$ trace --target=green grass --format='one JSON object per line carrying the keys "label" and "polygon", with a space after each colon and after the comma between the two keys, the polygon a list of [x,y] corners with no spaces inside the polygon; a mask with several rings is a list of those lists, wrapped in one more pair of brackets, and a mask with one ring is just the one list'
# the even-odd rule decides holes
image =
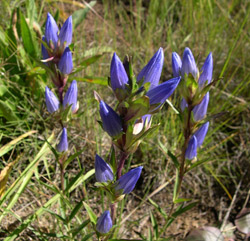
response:
{"label": "green grass", "polygon": [[[249,180],[245,174],[249,161],[249,113],[250,99],[249,94],[250,78],[249,35],[250,7],[247,1],[234,0],[228,1],[199,0],[173,1],[162,0],[156,1],[112,1],[104,0],[92,7],[85,20],[74,30],[74,66],[80,64],[86,56],[107,52],[100,60],[78,73],[77,77],[92,76],[105,77],[109,75],[111,53],[115,50],[122,60],[126,53],[133,56],[134,72],[138,73],[160,46],[164,49],[165,59],[161,81],[166,81],[172,77],[171,54],[174,50],[181,55],[187,45],[192,51],[200,68],[209,52],[213,52],[214,64],[213,78],[218,82],[211,90],[208,114],[211,118],[209,131],[202,148],[198,154],[198,161],[202,164],[188,173],[184,182],[182,196],[199,200],[199,207],[207,211],[212,209],[223,217],[225,210],[221,210],[218,204],[223,197],[227,209],[231,201],[229,197],[234,195],[238,183],[242,180],[241,195],[236,198],[236,206],[241,207],[246,199]],[[1,144],[3,145],[31,130],[39,131],[14,146],[12,150],[1,157],[0,170],[10,162],[20,158],[9,176],[8,189],[0,204],[1,234],[8,240],[12,240],[19,233],[24,239],[30,236],[35,240],[60,240],[62,234],[68,235],[69,231],[78,227],[88,219],[84,206],[80,207],[78,213],[69,223],[59,221],[69,214],[80,200],[84,200],[98,216],[106,206],[104,194],[100,195],[94,189],[94,179],[80,177],[73,179],[81,171],[85,174],[93,168],[95,152],[107,157],[110,146],[110,139],[101,129],[95,120],[99,120],[98,107],[93,95],[95,89],[110,105],[114,104],[114,97],[108,87],[84,82],[79,83],[79,96],[80,110],[70,126],[69,133],[71,154],[82,149],[83,153],[71,162],[67,169],[66,179],[73,184],[78,182],[80,186],[74,185],[67,195],[62,195],[58,189],[59,183],[58,166],[53,155],[47,146],[46,153],[34,169],[28,167],[37,160],[38,152],[53,130],[58,135],[59,126],[51,120],[45,112],[43,89],[46,84],[52,86],[45,74],[32,74],[32,69],[38,66],[37,62],[19,50],[12,52],[16,59],[12,68],[6,69],[9,60],[0,53],[0,95],[2,101],[8,101],[11,111],[9,115],[1,114],[0,124]],[[158,133],[141,143],[140,147],[131,160],[131,166],[144,164],[143,181],[121,206],[118,210],[124,210],[119,213],[122,220],[129,216],[116,238],[135,238],[150,237],[150,232],[147,226],[156,219],[161,231],[164,214],[168,212],[172,200],[173,182],[168,183],[175,174],[174,166],[168,151],[178,156],[183,139],[181,121],[174,111],[166,104],[160,113],[153,118],[153,123],[162,122]],[[50,2],[41,0],[35,1],[38,12],[37,22],[43,27],[47,10],[55,14],[58,8],[60,12],[59,22],[62,23],[66,16],[79,9],[75,2],[69,1]],[[1,30],[5,30],[9,25],[13,8],[18,6],[26,17],[26,4],[22,1],[3,2],[3,6],[0,11]],[[92,232],[91,225],[87,224],[74,238],[84,237]],[[177,91],[171,100],[179,109],[180,95]],[[166,237],[179,232],[172,223],[173,227],[164,233]],[[58,201],[63,199],[68,211],[60,210]],[[13,223],[19,219],[14,229],[4,225],[9,219]],[[239,210],[235,208],[231,212],[230,220],[234,219]],[[213,217],[210,225],[223,221]],[[149,201],[148,196],[161,207],[157,208]],[[34,34],[34,40],[38,47],[38,36]],[[16,180],[21,180],[17,186],[11,186]],[[184,235],[186,226],[177,241]],[[28,217],[23,219],[24,214],[29,213]],[[28,206],[22,210],[23,203]],[[9,45],[15,48],[15,42]],[[151,225],[150,230],[156,232]],[[153,193],[160,187],[159,192]],[[200,222],[204,221],[200,215]],[[153,214],[150,218],[150,209]],[[19,190],[15,195],[14,190]],[[183,220],[188,217],[184,215]]]}

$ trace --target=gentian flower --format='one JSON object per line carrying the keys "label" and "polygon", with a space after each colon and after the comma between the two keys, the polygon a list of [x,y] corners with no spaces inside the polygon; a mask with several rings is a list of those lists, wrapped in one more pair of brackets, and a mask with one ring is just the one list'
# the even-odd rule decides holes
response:
{"label": "gentian flower", "polygon": [[[44,43],[41,44],[42,54],[43,60],[50,58],[49,57],[48,51],[47,50],[43,44]],[[45,43],[46,40],[44,35],[42,38],[42,42],[43,40]]]}
{"label": "gentian flower", "polygon": [[140,133],[143,130],[144,126],[147,131],[150,128],[151,124],[152,115],[148,114],[147,115],[143,115],[140,119],[137,119],[134,125],[133,130],[133,134],[136,135]]}
{"label": "gentian flower", "polygon": [[150,105],[156,104],[158,103],[163,104],[166,100],[166,99],[170,97],[178,85],[180,81],[181,78],[179,77],[168,80],[168,81],[165,82],[148,91],[146,94],[149,98],[150,102]]}
{"label": "gentian flower", "polygon": [[143,77],[144,79],[143,85],[148,82],[151,83],[150,88],[151,89],[155,88],[159,83],[160,78],[164,61],[164,53],[162,48],[159,48],[159,49],[150,60],[148,63],[141,71],[138,75],[137,78],[137,82],[139,82]]}
{"label": "gentian flower", "polygon": [[182,64],[181,73],[182,77],[184,77],[186,73],[188,75],[190,73],[192,74],[194,78],[196,78],[198,71],[196,65],[195,60],[192,53],[190,49],[186,47],[183,54]]}
{"label": "gentian flower", "polygon": [[70,16],[64,23],[61,29],[59,34],[60,46],[67,47],[68,47],[69,44],[71,44],[72,38],[72,16]]}
{"label": "gentian flower", "polygon": [[197,147],[200,147],[202,144],[204,140],[208,130],[209,126],[209,122],[207,122],[201,126],[194,134],[195,138],[196,136],[197,142]]}
{"label": "gentian flower", "polygon": [[70,47],[66,47],[60,60],[58,64],[58,67],[61,73],[66,74],[70,74],[73,68],[72,54],[69,48]]}
{"label": "gentian flower", "polygon": [[212,53],[210,53],[207,57],[202,68],[201,69],[202,72],[201,72],[198,83],[200,84],[198,85],[202,88],[206,82],[207,80],[207,84],[211,83],[212,78],[213,66],[213,60]]}
{"label": "gentian flower", "polygon": [[68,150],[68,146],[67,133],[67,129],[65,128],[64,127],[61,135],[59,144],[56,146],[57,151],[59,152],[63,152]]}
{"label": "gentian flower", "polygon": [[72,105],[72,108],[71,109],[74,114],[78,109],[77,102],[77,84],[76,80],[73,80],[71,84],[64,97],[63,102],[63,106],[65,109],[67,105]]}
{"label": "gentian flower", "polygon": [[110,72],[110,76],[111,86],[114,92],[117,89],[125,89],[126,84],[128,83],[128,77],[122,62],[121,61],[118,56],[114,53],[111,63]]}
{"label": "gentian flower", "polygon": [[[54,19],[50,13],[48,13],[47,16],[47,18],[45,26],[45,36],[48,46],[49,46],[53,49],[57,47],[58,37],[58,27]],[[51,44],[52,42],[52,46]]]}
{"label": "gentian flower", "polygon": [[180,56],[175,52],[173,52],[172,55],[172,64],[173,76],[175,77],[179,77],[180,75],[181,68],[182,66],[182,62]]}
{"label": "gentian flower", "polygon": [[197,140],[195,135],[193,135],[189,141],[186,151],[185,155],[186,159],[187,159],[191,160],[197,156]]}
{"label": "gentian flower", "polygon": [[116,191],[121,190],[122,190],[122,194],[128,194],[133,191],[134,188],[139,178],[143,167],[141,166],[131,170],[122,176],[120,178],[117,182],[115,188]]}
{"label": "gentian flower", "polygon": [[207,92],[205,96],[203,98],[200,104],[196,105],[193,109],[194,120],[197,121],[198,121],[202,120],[205,116],[207,112],[207,109],[209,101],[209,92]]}
{"label": "gentian flower", "polygon": [[46,86],[45,91],[45,98],[47,109],[49,113],[52,113],[58,110],[59,108],[60,103],[59,102],[57,98],[51,90]]}
{"label": "gentian flower", "polygon": [[98,219],[96,226],[97,231],[100,233],[104,234],[109,232],[112,227],[112,220],[110,214],[110,213],[108,210],[104,212]]}
{"label": "gentian flower", "polygon": [[105,182],[112,181],[114,177],[113,172],[111,168],[100,156],[96,154],[95,161],[95,176],[97,181],[100,182]]}
{"label": "gentian flower", "polygon": [[108,105],[103,101],[101,100],[99,105],[100,107],[100,114],[102,121],[103,129],[112,137],[119,135],[122,131],[122,123],[121,119],[117,113]]}

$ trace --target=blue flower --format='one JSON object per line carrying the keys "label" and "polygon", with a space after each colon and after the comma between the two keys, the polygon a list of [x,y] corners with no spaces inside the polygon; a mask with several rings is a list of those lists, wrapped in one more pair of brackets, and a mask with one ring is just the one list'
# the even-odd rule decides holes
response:
{"label": "blue flower", "polygon": [[121,119],[117,113],[108,105],[103,101],[101,100],[99,105],[100,107],[100,117],[101,115],[103,129],[112,137],[119,135],[122,131],[122,123]]}
{"label": "blue flower", "polygon": [[63,102],[63,107],[66,108],[68,104],[69,105],[72,105],[72,108],[71,109],[74,114],[78,109],[77,102],[77,84],[76,80],[73,80],[64,97]]}
{"label": "blue flower", "polygon": [[192,53],[190,49],[186,47],[183,54],[182,64],[181,73],[182,77],[184,77],[186,73],[188,75],[190,73],[192,74],[194,78],[196,78],[198,71],[196,65],[195,60]]}
{"label": "blue flower", "polygon": [[209,126],[209,122],[207,122],[201,126],[194,134],[195,138],[196,136],[197,142],[197,147],[200,147],[202,144],[204,140],[208,130]]}
{"label": "blue flower", "polygon": [[207,84],[211,83],[212,78],[213,66],[213,60],[212,53],[210,53],[207,57],[202,68],[201,67],[201,71],[202,71],[200,75],[199,80],[198,82],[200,87],[203,87],[207,80]]}
{"label": "blue flower", "polygon": [[193,135],[191,139],[190,139],[186,150],[185,157],[187,159],[191,160],[197,156],[197,140],[195,135]]}
{"label": "blue flower", "polygon": [[122,190],[122,194],[128,194],[133,191],[134,188],[139,178],[143,167],[141,166],[131,170],[122,176],[120,178],[117,182],[115,188],[116,191],[121,190]]}
{"label": "blue flower", "polygon": [[128,77],[122,62],[121,61],[118,56],[114,53],[111,63],[110,72],[110,76],[111,86],[114,92],[117,89],[125,89],[126,84],[128,83]]}
{"label": "blue flower", "polygon": [[195,121],[199,121],[203,119],[205,116],[206,115],[209,101],[209,92],[207,92],[205,96],[203,98],[200,104],[196,105],[193,109],[193,113],[194,119]]}
{"label": "blue flower", "polygon": [[[49,58],[49,56],[48,52],[43,43],[41,45],[42,52],[42,56],[43,60],[45,60]],[[42,42],[43,40],[45,43],[46,40],[44,35],[42,38]],[[45,64],[47,64],[46,62]]]}
{"label": "blue flower", "polygon": [[180,56],[175,52],[173,52],[172,55],[172,65],[173,75],[174,77],[178,77],[181,75],[180,71],[181,73],[182,62]]}
{"label": "blue flower", "polygon": [[58,64],[58,67],[61,73],[66,74],[70,74],[73,68],[72,55],[71,51],[70,51],[69,47],[66,47],[60,60]]}
{"label": "blue flower", "polygon": [[63,152],[68,150],[68,146],[67,133],[67,129],[65,128],[64,127],[61,135],[59,144],[56,146],[57,151],[59,152]]}
{"label": "blue flower", "polygon": [[60,46],[67,47],[70,43],[71,45],[72,37],[72,16],[70,16],[64,23],[61,29],[59,34]]}
{"label": "blue flower", "polygon": [[182,78],[178,77],[169,80],[163,83],[148,91],[146,94],[149,97],[150,101],[150,105],[156,104],[158,103],[163,104],[166,100],[166,99],[170,97],[178,85],[180,81],[180,79]]}
{"label": "blue flower", "polygon": [[108,210],[104,212],[98,219],[96,226],[97,231],[100,233],[105,234],[103,233],[108,233],[112,227],[112,220],[110,214],[110,213]]}
{"label": "blue flower", "polygon": [[46,86],[45,91],[45,98],[47,109],[49,113],[52,113],[58,110],[59,108],[60,103],[59,102],[57,98],[51,90]]}
{"label": "blue flower", "polygon": [[111,168],[100,156],[96,154],[95,161],[95,176],[97,181],[100,182],[105,182],[112,181],[114,177],[113,172]]}
{"label": "blue flower", "polygon": [[[55,48],[57,47],[58,37],[58,27],[54,19],[50,13],[48,13],[47,16],[47,18],[45,26],[45,37],[47,41],[49,47]],[[52,47],[51,45],[51,41],[53,45]]]}
{"label": "blue flower", "polygon": [[164,60],[164,53],[162,48],[159,48],[159,49],[150,60],[148,63],[141,71],[138,75],[137,78],[137,82],[139,82],[143,77],[144,79],[143,85],[148,82],[151,83],[150,88],[151,89],[155,88],[159,83],[160,78],[163,66]]}

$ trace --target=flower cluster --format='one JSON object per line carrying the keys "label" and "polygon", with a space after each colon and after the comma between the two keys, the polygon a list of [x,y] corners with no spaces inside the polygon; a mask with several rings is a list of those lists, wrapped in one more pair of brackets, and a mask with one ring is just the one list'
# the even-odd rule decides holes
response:
{"label": "flower cluster", "polygon": [[[112,138],[114,144],[120,153],[120,159],[118,163],[111,166],[103,160],[100,156],[96,155],[95,165],[96,185],[108,192],[111,199],[111,203],[114,204],[124,198],[125,195],[133,191],[142,171],[142,166],[132,169],[122,176],[122,170],[127,157],[136,150],[141,141],[141,139],[149,133],[157,129],[158,125],[151,127],[152,115],[160,110],[167,98],[169,98],[177,87],[180,81],[181,77],[179,76],[160,84],[159,83],[164,61],[163,49],[160,48],[135,78],[132,68],[131,60],[126,58],[123,64],[115,52],[113,55],[110,70],[110,77],[109,84],[117,100],[116,108],[115,110],[101,99],[100,95],[96,94],[96,98],[99,103],[99,111],[101,119],[100,123],[102,127]],[[109,211],[105,211],[98,220],[96,228],[100,234],[105,234],[109,232],[112,226],[112,208],[111,211],[111,218]]]}
{"label": "flower cluster", "polygon": [[[59,32],[58,27],[54,19],[50,13],[48,13],[46,22],[45,27],[45,34],[42,39],[42,53],[43,61],[46,65],[48,69],[48,73],[50,74],[52,81],[57,89],[58,94],[59,98],[46,86],[45,91],[45,99],[48,112],[52,114],[60,110],[60,116],[59,118],[62,125],[62,117],[65,112],[72,114],[76,113],[78,109],[77,96],[77,83],[74,79],[65,94],[63,96],[64,89],[69,75],[73,69],[72,54],[68,46],[71,44],[72,38],[72,16],[69,17],[64,23],[62,27]],[[57,146],[57,151],[64,152],[68,150],[67,130],[64,126],[62,132],[59,143]]]}
{"label": "flower cluster", "polygon": [[[129,194],[133,191],[138,180],[140,176],[143,167],[140,166],[131,170],[125,174],[121,176],[117,181],[112,169],[109,164],[104,161],[99,155],[96,155],[95,162],[95,176],[99,186],[104,188],[104,190],[108,191],[112,198],[111,202],[116,202],[122,199],[125,194]],[[109,211],[105,211],[98,220],[96,228],[98,232],[103,233],[108,233],[112,227],[112,222]]]}
{"label": "flower cluster", "polygon": [[[206,59],[200,73],[199,72],[195,62],[195,60],[191,51],[189,48],[185,48],[182,60],[176,52],[172,53],[172,66],[174,78],[180,76],[182,80],[180,85],[183,96],[181,103],[181,109],[184,114],[184,119],[188,121],[185,126],[186,130],[189,129],[193,133],[190,137],[187,147],[186,154],[186,158],[191,160],[197,156],[197,150],[202,144],[206,135],[209,126],[209,122],[202,123],[205,116],[206,116],[209,100],[209,90],[212,79],[213,66],[213,62],[212,53],[209,54]],[[203,125],[197,129],[197,127],[201,122]],[[186,115],[191,114],[191,118]],[[189,122],[188,119],[191,119]]]}
{"label": "flower cluster", "polygon": [[101,124],[103,128],[113,139],[114,144],[122,151],[125,153],[131,153],[135,151],[140,141],[140,137],[147,132],[151,131],[150,125],[151,123],[151,115],[159,110],[165,102],[172,94],[178,85],[181,77],[176,77],[161,84],[159,82],[164,60],[163,50],[161,47],[151,59],[148,63],[141,71],[135,79],[132,69],[131,62],[126,59],[123,64],[115,52],[111,61],[110,74],[110,81],[109,83],[118,101],[116,111],[101,99],[98,100],[101,119]]}

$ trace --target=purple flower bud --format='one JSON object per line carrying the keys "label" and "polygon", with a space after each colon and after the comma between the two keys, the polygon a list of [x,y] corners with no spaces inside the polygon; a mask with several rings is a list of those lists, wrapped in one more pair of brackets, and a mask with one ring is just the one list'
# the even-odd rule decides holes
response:
{"label": "purple flower bud", "polygon": [[186,98],[182,98],[180,106],[181,110],[184,111],[186,107],[187,109],[188,105],[185,99]]}
{"label": "purple flower bud", "polygon": [[207,122],[201,126],[194,134],[195,138],[196,136],[197,142],[197,147],[200,147],[202,144],[204,140],[208,130],[209,126],[209,122]]}
{"label": "purple flower bud", "polygon": [[105,182],[112,181],[114,177],[113,172],[111,168],[100,156],[96,154],[95,161],[95,176],[97,181],[100,182]]}
{"label": "purple flower bud", "polygon": [[152,89],[158,85],[159,83],[160,78],[163,66],[164,60],[164,53],[162,48],[159,48],[159,49],[150,60],[148,63],[141,71],[138,75],[137,78],[137,82],[144,78],[144,80],[143,84],[147,83],[147,82],[151,83],[150,88],[151,89]]}
{"label": "purple flower bud", "polygon": [[112,220],[110,214],[110,213],[108,210],[104,212],[98,219],[96,226],[97,231],[100,233],[108,233],[112,227]]}
{"label": "purple flower bud", "polygon": [[67,129],[65,128],[63,128],[62,133],[61,135],[59,144],[56,146],[57,151],[59,152],[63,152],[68,150],[68,146],[67,133]]}
{"label": "purple flower bud", "polygon": [[212,53],[210,53],[207,57],[202,68],[201,69],[201,74],[199,78],[199,86],[202,87],[203,87],[207,80],[207,84],[211,83],[212,78],[213,66],[213,60]]}
{"label": "purple flower bud", "polygon": [[193,110],[194,119],[195,121],[199,121],[203,119],[205,116],[207,112],[207,109],[209,101],[209,92],[207,92],[205,96],[203,98],[200,104],[196,105]]}
{"label": "purple flower bud", "polygon": [[183,54],[182,65],[181,71],[182,77],[184,77],[186,73],[188,75],[190,73],[192,74],[195,79],[198,71],[196,65],[195,60],[192,53],[190,49],[186,47]]}
{"label": "purple flower bud", "polygon": [[59,108],[60,103],[59,102],[57,98],[51,90],[46,86],[45,91],[45,98],[47,109],[49,113],[52,113],[58,110]]}
{"label": "purple flower bud", "polygon": [[133,191],[134,188],[139,178],[143,167],[141,166],[131,170],[122,176],[121,177],[117,182],[116,185],[115,190],[122,190],[122,194],[128,194]]}
{"label": "purple flower bud", "polygon": [[59,34],[60,46],[67,47],[70,43],[71,45],[72,37],[72,16],[70,16],[64,23],[61,29]]}
{"label": "purple flower bud", "polygon": [[118,56],[114,53],[111,63],[110,72],[110,76],[111,86],[114,92],[117,89],[125,89],[126,84],[128,83],[128,77],[122,62],[121,61]]}
{"label": "purple flower bud", "polygon": [[45,37],[49,46],[51,46],[50,43],[50,41],[52,41],[54,49],[57,45],[58,39],[58,27],[54,19],[50,13],[48,13],[47,16],[47,18],[45,26]]}
{"label": "purple flower bud", "polygon": [[173,52],[172,55],[172,64],[173,76],[176,77],[180,76],[181,75],[180,71],[181,73],[182,62],[180,56],[175,52]]}
{"label": "purple flower bud", "polygon": [[191,139],[189,141],[187,149],[186,148],[185,158],[191,160],[197,156],[197,140],[194,134]]}
{"label": "purple flower bud", "polygon": [[[42,52],[42,56],[43,60],[50,58],[49,57],[48,51],[47,50],[43,44],[43,42],[41,45]],[[41,40],[45,42],[46,40],[44,35],[42,38],[43,39]]]}
{"label": "purple flower bud", "polygon": [[72,54],[69,48],[67,47],[66,47],[60,60],[58,64],[58,67],[61,73],[66,74],[70,74],[73,68],[72,55]]}
{"label": "purple flower bud", "polygon": [[156,104],[159,103],[163,104],[166,100],[166,99],[170,97],[178,85],[180,81],[180,79],[182,78],[178,77],[169,80],[163,83],[148,91],[146,95],[149,97],[150,101],[150,105]]}
{"label": "purple flower bud", "polygon": [[99,103],[100,109],[100,114],[102,121],[103,129],[112,137],[119,135],[122,131],[122,123],[121,119],[117,113],[108,105],[103,101],[100,101],[100,105]]}
{"label": "purple flower bud", "polygon": [[63,102],[63,107],[66,108],[68,104],[69,105],[72,105],[72,108],[71,109],[74,114],[78,109],[77,102],[77,84],[76,80],[73,80],[64,97]]}

